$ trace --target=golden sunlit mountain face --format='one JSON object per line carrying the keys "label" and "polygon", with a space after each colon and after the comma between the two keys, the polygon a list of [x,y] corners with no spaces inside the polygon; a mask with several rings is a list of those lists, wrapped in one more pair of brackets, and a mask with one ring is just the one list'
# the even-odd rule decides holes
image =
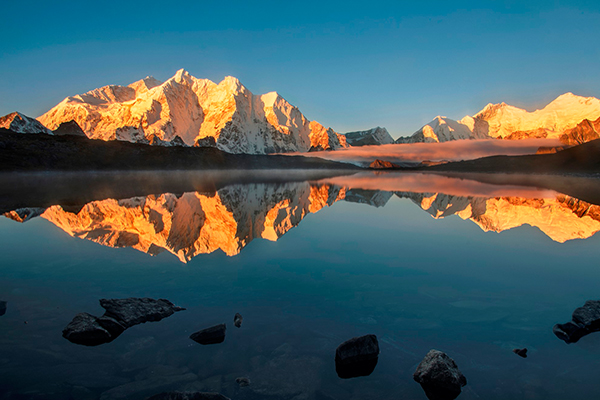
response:
{"label": "golden sunlit mountain face", "polygon": [[[235,256],[254,239],[259,238],[274,241],[299,224],[308,214],[315,213],[342,200],[379,207],[385,206],[392,196],[410,200],[437,220],[454,215],[474,222],[485,232],[501,232],[524,225],[536,227],[554,241],[562,243],[570,240],[589,238],[600,230],[600,206],[549,190],[508,186],[500,187],[472,181],[454,179],[433,175],[400,175],[379,174],[367,179],[359,174],[352,177],[341,177],[313,183],[257,184],[227,186],[213,193],[189,192],[179,195],[169,193],[118,200],[110,199],[89,202],[79,209],[63,208],[59,204],[45,209],[22,209],[6,212],[4,216],[19,222],[24,222],[39,215],[74,237],[85,239],[110,247],[130,247],[154,256],[167,250],[184,263],[201,254],[209,254],[219,249],[228,256]],[[437,190],[451,187],[455,188],[451,195]]]}

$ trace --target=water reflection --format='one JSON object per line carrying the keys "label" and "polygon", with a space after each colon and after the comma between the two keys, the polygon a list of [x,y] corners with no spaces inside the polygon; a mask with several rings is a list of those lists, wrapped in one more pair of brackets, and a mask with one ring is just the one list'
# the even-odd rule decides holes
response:
{"label": "water reflection", "polygon": [[235,256],[254,239],[259,238],[275,241],[298,224],[309,214],[314,213],[339,201],[345,201],[383,208],[393,196],[411,201],[434,218],[439,219],[454,215],[477,224],[484,231],[500,232],[524,225],[536,227],[556,242],[589,238],[600,230],[600,206],[550,190],[507,185],[501,186],[468,180],[421,174],[359,175],[306,182],[233,184],[212,192],[187,192],[180,195],[171,193],[134,197],[119,200],[111,199],[92,201],[82,206],[66,206],[56,205],[46,208],[23,208],[5,212],[5,217],[24,223],[34,217],[44,218],[74,237],[90,240],[108,247],[130,247],[154,256],[167,250],[185,263],[200,254],[209,254],[219,249],[229,256]]}

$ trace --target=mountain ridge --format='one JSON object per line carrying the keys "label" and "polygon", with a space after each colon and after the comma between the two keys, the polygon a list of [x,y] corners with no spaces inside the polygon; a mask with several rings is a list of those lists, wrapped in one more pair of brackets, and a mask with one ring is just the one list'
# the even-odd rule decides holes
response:
{"label": "mountain ridge", "polygon": [[502,102],[497,104],[489,103],[480,111],[473,116],[466,116],[458,121],[442,116],[438,116],[410,136],[397,138],[396,143],[443,142],[452,140],[473,139],[502,139],[517,140],[527,138],[541,138],[558,139],[586,119],[595,120],[600,117],[600,100],[594,97],[584,97],[568,92],[559,96],[544,107],[531,112]]}
{"label": "mountain ridge", "polygon": [[150,76],[126,86],[109,85],[67,98],[39,117],[38,121],[50,129],[56,129],[60,123],[74,120],[83,130],[89,138],[160,144],[173,141],[178,135],[187,146],[213,146],[231,153],[264,154],[336,149],[346,147],[345,137],[315,121],[308,120],[297,107],[292,105],[275,91],[256,96],[236,78],[228,76],[218,83],[194,77],[181,68],[176,74],[163,83]]}

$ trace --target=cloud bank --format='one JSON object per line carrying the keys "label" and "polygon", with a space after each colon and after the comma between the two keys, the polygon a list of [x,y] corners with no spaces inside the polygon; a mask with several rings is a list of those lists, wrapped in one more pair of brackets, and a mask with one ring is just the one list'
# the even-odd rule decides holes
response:
{"label": "cloud bank", "polygon": [[495,155],[518,155],[535,154],[538,148],[542,146],[561,146],[560,140],[551,139],[501,140],[464,140],[436,143],[393,144],[374,146],[353,147],[334,151],[302,153],[303,156],[317,157],[334,161],[354,163],[360,165],[368,164],[376,159],[380,159],[397,163],[408,162],[435,161],[455,161],[466,160]]}

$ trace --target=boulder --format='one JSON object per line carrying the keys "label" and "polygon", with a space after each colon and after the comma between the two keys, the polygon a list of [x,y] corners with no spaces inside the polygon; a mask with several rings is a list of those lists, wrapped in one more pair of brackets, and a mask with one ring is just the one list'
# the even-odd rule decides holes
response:
{"label": "boulder", "polygon": [[359,337],[355,337],[344,342],[337,347],[335,356],[336,372],[340,378],[345,379],[370,375],[374,370],[378,362],[379,348],[378,341],[376,335],[371,334]]}
{"label": "boulder", "polygon": [[100,304],[106,311],[104,316],[112,317],[120,323],[126,328],[139,324],[152,321],[158,321],[171,315],[175,312],[185,310],[185,309],[174,305],[173,303],[165,299],[137,298],[127,298],[125,299],[101,299]]}
{"label": "boulder", "polygon": [[78,313],[73,319],[63,330],[62,336],[73,343],[89,346],[95,346],[100,344],[107,343],[117,338],[101,325],[98,318],[88,313]]}
{"label": "boulder", "polygon": [[215,326],[198,331],[190,335],[190,340],[191,339],[203,345],[215,344],[222,343],[225,339],[226,328],[226,324],[220,324]]}
{"label": "boulder", "polygon": [[0,301],[0,316],[4,315],[6,313],[7,307],[7,302],[5,301]]}
{"label": "boulder", "polygon": [[465,377],[459,370],[454,360],[443,352],[432,349],[427,354],[418,366],[412,378],[420,384],[429,400],[453,400],[461,394],[461,389],[467,382]]}
{"label": "boulder", "polygon": [[237,326],[235,327],[240,328],[242,324],[243,318],[241,314],[237,313],[236,313],[234,317],[234,326]]}
{"label": "boulder", "polygon": [[517,348],[512,350],[513,352],[514,353],[523,358],[527,358],[527,348],[519,349]]}
{"label": "boulder", "polygon": [[584,306],[577,308],[572,315],[572,321],[562,324],[557,324],[553,327],[553,331],[556,336],[567,344],[576,342],[584,336],[594,332],[600,331],[600,301],[596,300],[590,300],[585,302]]}
{"label": "boulder", "polygon": [[126,299],[100,299],[100,305],[106,310],[103,316],[99,317],[86,313],[77,314],[69,324],[63,329],[63,337],[73,343],[90,346],[95,346],[112,341],[127,329],[135,325],[151,321],[158,321],[171,315],[175,312],[185,310],[164,299],[157,300],[148,298],[128,298]]}
{"label": "boulder", "polygon": [[237,378],[236,379],[236,383],[241,387],[245,387],[249,386],[251,382],[249,378],[245,377],[239,377]]}

